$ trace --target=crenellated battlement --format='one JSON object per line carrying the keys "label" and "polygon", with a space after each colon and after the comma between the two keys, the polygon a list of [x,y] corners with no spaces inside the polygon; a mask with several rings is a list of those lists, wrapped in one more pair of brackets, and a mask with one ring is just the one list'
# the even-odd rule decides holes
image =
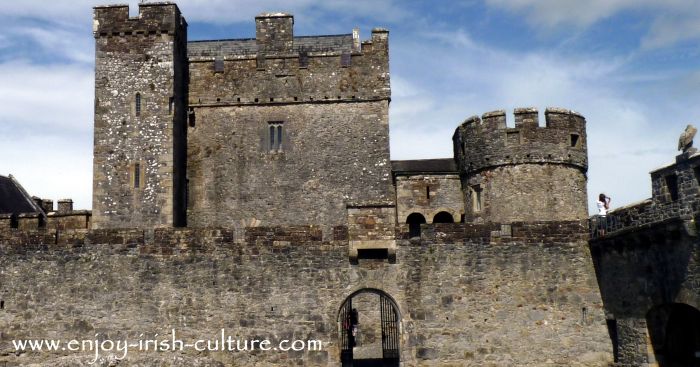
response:
{"label": "crenellated battlement", "polygon": [[469,117],[457,128],[453,137],[455,156],[460,164],[460,169],[465,173],[477,171],[490,167],[528,163],[552,163],[573,165],[585,172],[587,168],[587,159],[585,119],[580,113],[560,108],[547,108],[545,112],[546,123],[544,127],[539,126],[538,108],[516,108],[513,112],[515,127],[507,127],[506,110],[498,110],[485,113],[480,117],[476,116]]}
{"label": "crenellated battlement", "polygon": [[[575,111],[556,107],[550,107],[545,110],[545,127],[539,127],[539,109],[531,107],[515,108],[513,113],[515,124],[515,129],[528,128],[532,129],[539,128],[568,129],[566,130],[585,130],[585,118],[579,113]],[[477,115],[471,116],[464,120],[460,127],[463,127],[482,130],[497,129],[514,129],[507,127],[507,115],[506,110],[496,110],[484,113],[481,117]]]}
{"label": "crenellated battlement", "polygon": [[465,218],[467,222],[495,222],[553,220],[578,220],[586,217],[586,182],[587,158],[585,117],[576,112],[559,108],[547,108],[545,112],[545,126],[540,126],[537,108],[515,108],[514,113],[514,127],[507,127],[506,111],[502,110],[488,112],[482,115],[469,117],[457,128],[453,137],[454,152],[460,173],[465,199]]}
{"label": "crenellated battlement", "polygon": [[172,35],[188,26],[178,7],[175,3],[167,2],[156,2],[139,4],[139,15],[136,17],[129,17],[129,6],[124,4],[94,7],[93,20],[93,33],[96,38],[112,36],[147,35],[162,34],[170,34]]}

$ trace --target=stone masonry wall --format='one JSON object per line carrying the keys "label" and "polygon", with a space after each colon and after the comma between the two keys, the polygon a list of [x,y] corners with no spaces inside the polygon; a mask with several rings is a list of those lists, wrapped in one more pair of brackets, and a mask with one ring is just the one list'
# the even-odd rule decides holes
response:
{"label": "stone masonry wall", "polygon": [[[587,198],[585,173],[567,166],[550,164],[520,164],[512,166],[501,166],[481,171],[470,176],[465,183],[466,221],[534,221],[550,219],[555,220],[565,218],[586,218],[588,213],[585,205]],[[482,204],[480,210],[476,210],[476,194],[472,187],[479,187]]]}
{"label": "stone masonry wall", "polygon": [[189,100],[191,116],[188,138],[188,176],[189,184],[188,225],[193,226],[223,226],[319,224],[328,230],[333,226],[346,224],[345,204],[394,200],[389,157],[388,102],[390,97],[387,30],[375,29],[370,40],[356,48],[352,35],[293,37],[293,17],[285,14],[264,14],[256,18],[257,39],[190,42],[189,46],[190,78]]}
{"label": "stone masonry wall", "polygon": [[468,119],[457,129],[453,137],[455,156],[458,162],[465,194],[466,221],[493,221],[498,222],[544,220],[581,220],[587,217],[586,177],[587,157],[585,119],[577,112],[556,108],[548,108],[545,113],[546,127],[539,127],[537,108],[520,108],[515,110],[515,128],[506,127],[505,111],[496,111],[484,114],[481,118],[475,116]]}
{"label": "stone masonry wall", "polygon": [[[193,42],[189,44],[190,79],[189,104],[195,108],[195,114],[198,106],[260,105],[286,103],[305,104],[309,102],[330,101],[342,101],[355,102],[390,99],[390,84],[388,55],[388,32],[381,29],[374,29],[371,40],[363,42],[360,50],[352,50],[352,37],[345,41],[343,37],[331,36],[301,37],[293,38],[297,44],[312,42],[308,47],[300,45],[293,48],[276,46],[271,49],[264,49],[263,39],[258,41],[257,48],[254,40],[250,40],[252,49],[241,49],[228,45],[226,41],[213,41]],[[326,47],[320,46],[330,39],[339,41]],[[221,62],[221,70],[217,70],[215,66],[217,59]],[[344,53],[348,61],[343,65],[342,60]]]}
{"label": "stone masonry wall", "polygon": [[[235,226],[291,224],[318,224],[327,227],[346,224],[346,202],[394,201],[388,143],[388,103],[384,101],[359,103],[327,103],[295,105],[235,106],[197,109],[197,126],[189,128],[188,168],[189,190],[188,224],[192,226]],[[282,122],[283,130],[281,149],[271,148],[269,142],[270,121]]]}
{"label": "stone masonry wall", "polygon": [[435,215],[440,212],[444,211],[451,214],[455,222],[459,222],[464,212],[464,199],[460,179],[458,175],[424,175],[396,176],[396,183],[397,201],[398,223],[406,223],[407,217],[413,213],[421,213],[426,219],[427,223],[432,223]]}
{"label": "stone masonry wall", "polygon": [[650,341],[647,321],[650,311],[656,307],[673,304],[685,304],[700,309],[700,252],[698,248],[698,237],[689,235],[681,221],[667,221],[662,223],[618,236],[607,236],[591,242],[591,251],[596,269],[600,290],[608,317],[616,321],[618,326],[619,360],[621,366],[652,366],[655,361],[654,352]]}
{"label": "stone masonry wall", "polygon": [[[620,231],[634,231],[640,228],[670,220],[684,220],[691,224],[694,219],[700,216],[700,154],[695,153],[690,155],[684,154],[677,156],[675,163],[659,168],[651,172],[652,197],[641,202],[615,209],[609,213],[606,230],[609,234]],[[675,191],[675,198],[670,194]]]}
{"label": "stone masonry wall", "polygon": [[128,6],[96,7],[94,15],[94,32],[96,41],[95,92],[95,126],[93,198],[93,228],[183,225],[184,221],[185,148],[186,79],[186,24],[175,4],[154,3],[139,5],[139,17],[129,19]]}
{"label": "stone masonry wall", "polygon": [[[665,332],[672,329],[665,324],[668,320],[654,316],[680,305],[692,307],[700,315],[700,257],[697,222],[700,215],[699,207],[700,189],[700,155],[684,153],[676,157],[675,163],[652,171],[652,198],[636,204],[614,210],[608,214],[604,232],[596,225],[598,220],[592,222],[590,247],[607,316],[617,327],[615,333],[618,345],[618,361],[621,366],[664,366],[664,354]],[[686,340],[693,344],[693,336],[683,335],[678,340]],[[686,327],[693,328],[692,320],[688,319],[682,321]],[[696,347],[700,339],[700,333],[694,340]]]}
{"label": "stone masonry wall", "polygon": [[[463,238],[447,244],[435,240],[451,225],[441,225],[434,238],[425,238],[423,242],[400,241],[395,265],[379,260],[361,260],[358,265],[349,264],[345,240],[321,241],[319,230],[309,227],[247,229],[243,239],[237,240],[234,230],[220,229],[101,230],[66,233],[58,245],[46,244],[40,233],[13,236],[15,241],[0,240],[0,366],[74,366],[87,364],[95,356],[77,351],[15,353],[10,340],[21,338],[134,339],[168,335],[173,327],[181,340],[214,339],[222,327],[235,338],[311,339],[324,341],[322,352],[195,352],[191,349],[180,352],[138,352],[132,348],[122,366],[164,365],[173,366],[339,366],[339,309],[349,295],[360,289],[380,289],[396,300],[401,321],[401,366],[607,366],[612,353],[587,247],[571,229],[582,224],[552,222],[548,224],[513,224],[512,238],[492,237],[491,227],[462,229]],[[109,355],[102,355],[96,366],[110,366]],[[361,318],[364,323],[374,318]]]}

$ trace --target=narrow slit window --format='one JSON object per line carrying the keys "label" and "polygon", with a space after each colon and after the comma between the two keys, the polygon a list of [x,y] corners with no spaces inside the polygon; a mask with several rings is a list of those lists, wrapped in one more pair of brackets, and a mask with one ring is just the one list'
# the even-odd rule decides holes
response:
{"label": "narrow slit window", "polygon": [[426,186],[426,199],[428,199],[429,201],[430,197],[430,186]]}
{"label": "narrow slit window", "polygon": [[472,197],[473,211],[476,212],[480,212],[482,209],[482,189],[479,184],[471,187],[472,193]]}
{"label": "narrow slit window", "polygon": [[140,188],[141,180],[140,163],[135,163],[134,166],[133,170],[134,170],[133,174],[134,179],[133,180],[134,188]]}
{"label": "narrow slit window", "polygon": [[188,113],[188,119],[190,128],[191,127],[195,127],[196,125],[196,117],[195,113],[193,109],[190,109]]}
{"label": "narrow slit window", "polygon": [[282,125],[278,125],[277,128],[277,143],[278,149],[281,149],[282,145]]}
{"label": "narrow slit window", "polygon": [[135,112],[136,116],[140,116],[141,112],[141,95],[140,93],[136,93],[135,98]]}

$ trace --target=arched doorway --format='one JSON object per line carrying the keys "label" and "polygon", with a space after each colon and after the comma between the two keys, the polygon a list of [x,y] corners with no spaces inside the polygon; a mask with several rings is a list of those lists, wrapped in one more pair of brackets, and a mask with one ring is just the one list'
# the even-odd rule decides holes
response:
{"label": "arched doorway", "polygon": [[418,213],[411,213],[407,218],[406,222],[409,226],[409,235],[412,239],[412,237],[420,237],[421,232],[420,225],[426,223],[426,219],[422,214]]}
{"label": "arched doorway", "polygon": [[341,352],[340,356],[343,367],[398,367],[400,358],[400,315],[395,301],[388,295],[380,290],[367,288],[360,290],[347,297],[340,308],[338,319]]}
{"label": "arched doorway", "polygon": [[655,355],[660,367],[683,367],[700,366],[700,310],[686,304],[673,303],[654,307],[647,315],[647,324]]}
{"label": "arched doorway", "polygon": [[454,219],[452,215],[448,212],[444,211],[441,211],[435,215],[433,219],[433,223],[454,223]]}

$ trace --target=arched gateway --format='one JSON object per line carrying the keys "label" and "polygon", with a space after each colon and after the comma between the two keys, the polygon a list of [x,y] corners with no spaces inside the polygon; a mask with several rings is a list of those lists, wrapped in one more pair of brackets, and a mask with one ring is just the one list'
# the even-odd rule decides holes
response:
{"label": "arched gateway", "polygon": [[341,306],[338,317],[340,356],[343,367],[367,367],[371,366],[398,367],[400,358],[400,314],[396,302],[387,294],[381,290],[368,288],[359,290],[348,296]]}

